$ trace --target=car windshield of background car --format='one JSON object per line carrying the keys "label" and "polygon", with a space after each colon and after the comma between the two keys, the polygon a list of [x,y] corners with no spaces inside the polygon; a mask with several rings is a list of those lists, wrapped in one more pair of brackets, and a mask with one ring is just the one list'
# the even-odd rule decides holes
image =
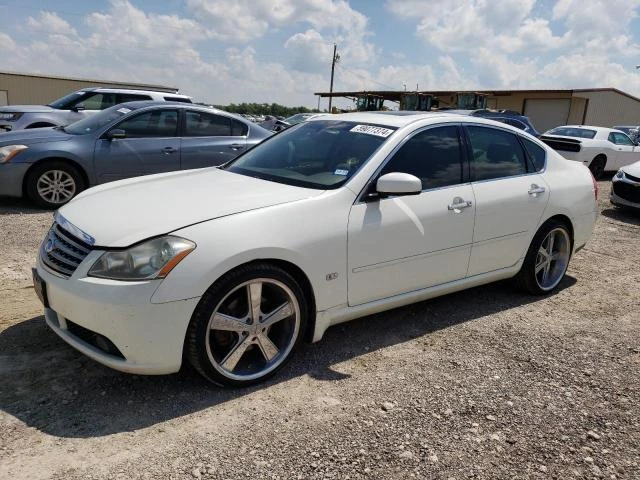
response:
{"label": "car windshield of background car", "polygon": [[272,137],[224,167],[228,171],[272,181],[303,187],[321,189],[332,189],[340,187],[362,166],[396,129],[392,127],[343,121],[319,120],[299,124]]}
{"label": "car windshield of background car", "polygon": [[596,131],[588,129],[581,128],[561,127],[557,127],[547,132],[547,134],[562,136],[581,138],[593,139],[596,135]]}
{"label": "car windshield of background car", "polygon": [[114,106],[71,124],[62,129],[67,133],[78,135],[82,135],[92,133],[104,127],[121,117],[134,110],[133,108],[121,106]]}
{"label": "car windshield of background car", "polygon": [[74,92],[54,101],[47,105],[48,106],[57,109],[67,109],[71,106],[76,104],[79,100],[86,96],[88,92],[81,91],[77,92]]}

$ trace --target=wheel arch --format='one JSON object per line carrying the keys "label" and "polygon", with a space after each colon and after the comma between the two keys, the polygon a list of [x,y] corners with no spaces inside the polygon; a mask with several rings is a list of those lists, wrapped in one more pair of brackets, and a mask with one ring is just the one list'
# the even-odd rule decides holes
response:
{"label": "wheel arch", "polygon": [[608,158],[605,152],[599,152],[592,158],[591,163],[600,158],[602,158],[605,162],[605,167],[608,160]]}
{"label": "wheel arch", "polygon": [[536,233],[545,225],[549,222],[553,220],[558,221],[564,224],[568,228],[570,236],[571,244],[571,249],[573,252],[573,247],[575,240],[575,232],[573,223],[567,215],[559,213],[549,217],[543,222],[540,225],[536,231]]}
{"label": "wheel arch", "polygon": [[64,157],[46,157],[39,160],[30,165],[30,166],[24,175],[22,183],[22,188],[23,196],[26,196],[27,188],[27,183],[30,175],[33,170],[38,167],[46,163],[51,162],[60,162],[65,163],[71,166],[77,170],[81,175],[85,185],[85,189],[89,187],[89,180],[88,175],[85,169],[77,162],[68,158]]}

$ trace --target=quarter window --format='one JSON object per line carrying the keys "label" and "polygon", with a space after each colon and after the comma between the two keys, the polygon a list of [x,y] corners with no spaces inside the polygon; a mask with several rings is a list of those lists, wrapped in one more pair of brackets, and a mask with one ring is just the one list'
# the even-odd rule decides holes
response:
{"label": "quarter window", "polygon": [[544,169],[546,156],[546,152],[543,148],[531,141],[523,137],[520,137],[523,143],[531,161],[534,167],[534,171],[539,172]]}
{"label": "quarter window", "polygon": [[127,138],[159,137],[177,137],[177,131],[178,112],[175,110],[153,110],[155,111],[141,113],[132,118],[125,120],[114,128],[125,130]]}
{"label": "quarter window", "polygon": [[508,132],[490,128],[473,126],[467,127],[473,154],[472,168],[473,179],[477,181],[500,178],[524,174],[527,172],[524,153],[515,135]]}
{"label": "quarter window", "polygon": [[407,173],[418,177],[422,182],[422,188],[427,189],[441,187],[462,183],[462,158],[457,126],[446,126],[433,128],[418,133],[408,140],[383,168],[381,175],[393,172]]}

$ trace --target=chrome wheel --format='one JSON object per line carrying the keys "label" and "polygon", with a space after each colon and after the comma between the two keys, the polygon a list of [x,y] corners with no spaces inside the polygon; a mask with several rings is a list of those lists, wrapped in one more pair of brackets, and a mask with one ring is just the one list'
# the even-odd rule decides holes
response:
{"label": "chrome wheel", "polygon": [[551,230],[544,239],[538,250],[535,263],[535,278],[539,288],[545,291],[551,290],[557,286],[565,274],[569,262],[571,251],[571,244],[569,236],[566,230],[558,227]]}
{"label": "chrome wheel", "polygon": [[250,381],[266,376],[286,360],[294,346],[298,337],[301,322],[300,307],[295,295],[289,287],[280,281],[269,278],[257,278],[240,284],[227,293],[217,305],[209,319],[206,332],[205,348],[210,363],[218,373],[229,379],[239,381]]}
{"label": "chrome wheel", "polygon": [[75,179],[67,172],[63,170],[47,170],[40,175],[37,180],[36,185],[37,192],[41,199],[52,204],[62,204],[67,202],[75,195],[77,187]]}

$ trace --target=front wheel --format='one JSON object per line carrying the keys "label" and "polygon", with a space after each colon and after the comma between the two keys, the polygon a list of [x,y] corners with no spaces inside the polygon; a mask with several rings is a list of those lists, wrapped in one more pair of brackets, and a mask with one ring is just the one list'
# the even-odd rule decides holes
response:
{"label": "front wheel", "polygon": [[241,267],[225,275],[204,294],[195,311],[188,329],[185,345],[187,359],[208,381],[225,386],[246,386],[260,382],[275,374],[290,358],[300,342],[307,323],[307,301],[303,291],[294,278],[281,268],[268,264],[254,264]]}
{"label": "front wheel", "polygon": [[522,267],[516,278],[517,283],[528,292],[537,295],[542,295],[550,292],[557,287],[567,270],[572,250],[572,244],[570,232],[564,223],[556,220],[550,220],[541,227],[534,237],[527,253]]}
{"label": "front wheel", "polygon": [[45,208],[54,209],[61,207],[84,189],[84,183],[81,175],[76,168],[64,162],[56,161],[50,161],[37,165],[30,171],[26,180],[26,193],[31,200],[38,205]]}

